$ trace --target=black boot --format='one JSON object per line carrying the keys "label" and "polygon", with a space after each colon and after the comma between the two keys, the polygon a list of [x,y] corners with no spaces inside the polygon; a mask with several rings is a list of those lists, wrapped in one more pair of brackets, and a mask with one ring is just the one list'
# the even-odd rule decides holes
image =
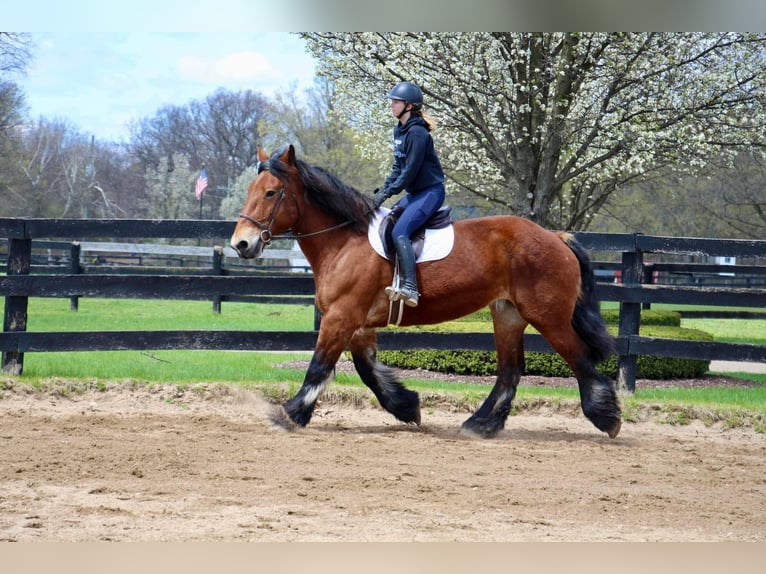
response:
{"label": "black boot", "polygon": [[396,250],[400,268],[403,279],[397,292],[391,287],[386,287],[386,292],[391,300],[395,300],[402,299],[407,306],[416,307],[418,303],[419,296],[417,287],[416,268],[415,257],[411,242],[406,236],[399,236],[394,241],[394,245]]}

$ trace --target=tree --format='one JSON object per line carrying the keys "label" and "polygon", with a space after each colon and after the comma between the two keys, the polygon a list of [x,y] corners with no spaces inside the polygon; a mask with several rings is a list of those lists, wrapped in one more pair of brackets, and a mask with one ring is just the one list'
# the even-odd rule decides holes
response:
{"label": "tree", "polygon": [[724,227],[723,236],[757,239],[763,239],[766,235],[766,175],[766,162],[761,154],[742,154],[735,159],[734,168],[719,173],[712,180],[713,193],[721,198],[722,210],[711,210],[708,202],[703,203],[703,207],[707,209],[709,217],[719,220]]}
{"label": "tree", "polygon": [[21,122],[24,110],[24,100],[23,93],[17,85],[8,79],[14,75],[20,75],[24,73],[31,58],[30,48],[31,44],[31,39],[29,34],[18,33],[0,32],[0,137],[7,137],[13,128],[17,127]]}
{"label": "tree", "polygon": [[19,142],[17,131],[24,119],[25,107],[23,92],[11,79],[14,75],[24,74],[30,58],[30,36],[27,34],[0,32],[0,195],[3,199],[3,204],[14,203],[20,199],[15,196],[20,178],[12,159],[17,153]]}
{"label": "tree", "polygon": [[0,81],[0,137],[6,138],[12,136],[14,128],[18,127],[22,123],[24,108],[24,97],[22,91],[15,83],[7,81]]}
{"label": "tree", "polygon": [[222,200],[219,213],[222,219],[236,220],[243,207],[247,197],[247,193],[250,185],[257,175],[255,166],[245,168],[243,172],[234,179],[229,189],[229,194]]}
{"label": "tree", "polygon": [[259,123],[265,119],[270,110],[267,98],[250,90],[235,92],[219,90],[202,101],[193,101],[185,106],[168,106],[160,109],[153,117],[140,120],[131,126],[130,150],[138,159],[145,170],[157,170],[163,161],[172,169],[175,156],[183,157],[185,164],[198,171],[204,163],[210,183],[205,197],[212,213],[216,213],[220,202],[227,192],[217,192],[218,187],[226,188],[248,165],[254,165],[257,161],[257,145],[260,139]]}
{"label": "tree", "polygon": [[176,154],[170,158],[161,158],[157,168],[148,170],[146,174],[146,183],[148,200],[150,205],[148,210],[152,213],[153,217],[171,219],[194,219],[198,217],[198,203],[193,192],[198,171],[190,169],[186,157],[180,154]]}
{"label": "tree", "polygon": [[9,73],[24,73],[31,58],[31,54],[30,50],[32,43],[30,34],[24,33],[0,32],[0,73],[4,74]]}
{"label": "tree", "polygon": [[654,180],[641,182],[611,197],[592,224],[594,230],[609,232],[639,232],[650,234],[673,236],[761,239],[766,235],[766,165],[760,154],[743,153],[735,157],[732,165],[718,165],[712,161],[698,175],[661,174]]}
{"label": "tree", "polygon": [[712,158],[733,157],[742,149],[763,148],[765,133],[763,56],[766,45],[765,34],[707,33],[301,33],[319,66],[318,73],[334,80],[359,130],[391,129],[385,95],[395,81],[413,80],[424,89],[427,108],[441,124],[435,136],[452,189],[466,190],[500,211],[508,210],[553,228],[586,229],[594,216],[613,193],[631,183],[643,182],[662,169],[692,174]]}
{"label": "tree", "polygon": [[273,111],[269,119],[263,122],[261,132],[268,134],[269,141],[261,142],[268,151],[272,151],[268,146],[273,141],[275,148],[290,143],[296,146],[303,160],[323,167],[345,182],[361,190],[371,192],[379,179],[378,167],[361,154],[365,137],[352,130],[348,120],[345,101],[336,91],[334,82],[320,78],[315,81],[314,86],[306,90],[302,99],[294,89],[277,95],[272,106]]}
{"label": "tree", "polygon": [[124,148],[118,144],[101,142],[84,134],[63,120],[49,120],[40,117],[36,122],[28,121],[23,129],[16,129],[13,141],[3,148],[0,160],[6,180],[4,200],[0,207],[0,213],[5,216],[94,218],[139,216],[138,207],[142,201],[144,183],[142,173],[139,178],[135,163]]}

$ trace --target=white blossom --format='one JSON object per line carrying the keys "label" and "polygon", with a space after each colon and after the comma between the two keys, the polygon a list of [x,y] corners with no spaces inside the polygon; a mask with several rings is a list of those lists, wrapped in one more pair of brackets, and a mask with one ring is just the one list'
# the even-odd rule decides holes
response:
{"label": "white blossom", "polygon": [[438,120],[435,135],[444,167],[455,184],[511,211],[557,228],[583,228],[607,196],[626,183],[638,180],[663,167],[692,173],[712,159],[764,142],[766,92],[764,66],[766,35],[731,33],[303,33],[309,49],[316,59],[319,73],[332,77],[345,100],[353,127],[366,135],[369,157],[385,157],[391,126],[386,94],[395,81],[412,80],[424,89],[426,112]]}

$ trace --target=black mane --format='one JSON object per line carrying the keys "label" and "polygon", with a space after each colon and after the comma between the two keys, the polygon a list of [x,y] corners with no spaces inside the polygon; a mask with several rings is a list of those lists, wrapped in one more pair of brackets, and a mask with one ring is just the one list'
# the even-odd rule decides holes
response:
{"label": "black mane", "polygon": [[[301,159],[296,159],[296,166],[307,197],[310,203],[335,217],[339,223],[350,222],[350,227],[358,233],[367,233],[373,210],[370,200],[353,187],[343,182],[331,173],[320,167],[311,165]],[[288,180],[288,165],[280,160],[285,150],[278,150],[272,154],[267,162],[261,162],[258,167],[258,172],[266,169],[276,177],[283,181]]]}

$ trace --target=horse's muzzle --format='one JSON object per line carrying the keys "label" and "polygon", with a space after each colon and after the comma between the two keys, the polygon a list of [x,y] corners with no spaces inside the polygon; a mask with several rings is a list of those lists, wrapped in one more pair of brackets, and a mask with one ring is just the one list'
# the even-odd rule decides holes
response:
{"label": "horse's muzzle", "polygon": [[235,236],[231,240],[230,245],[237,253],[240,258],[247,259],[254,259],[259,257],[263,251],[264,247],[264,242],[258,237],[252,240],[244,239],[240,239]]}

